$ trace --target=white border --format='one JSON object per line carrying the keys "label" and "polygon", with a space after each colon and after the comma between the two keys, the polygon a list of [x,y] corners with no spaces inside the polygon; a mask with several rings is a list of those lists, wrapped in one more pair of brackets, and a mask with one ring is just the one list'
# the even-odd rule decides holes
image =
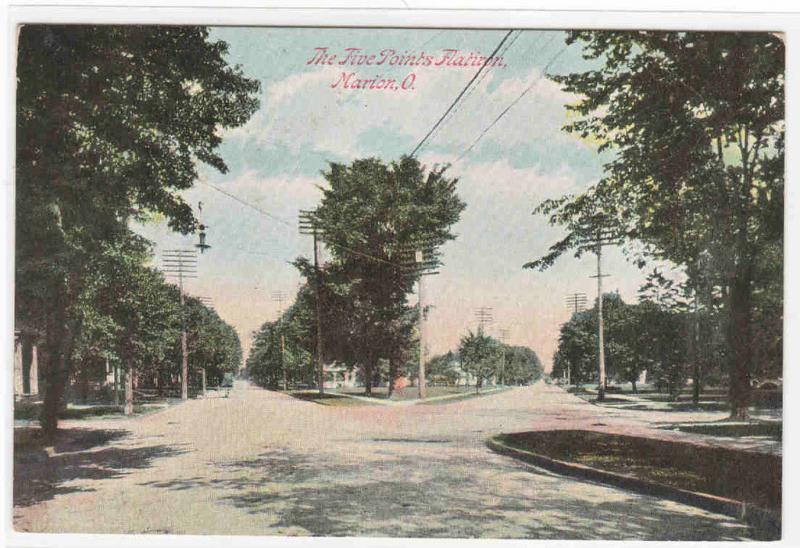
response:
{"label": "white border", "polygon": [[[107,0],[85,0],[71,5],[59,0],[39,0],[10,6],[0,14],[0,52],[3,78],[0,111],[0,188],[0,299],[4,305],[0,319],[0,355],[9,366],[0,377],[0,394],[4,402],[13,402],[13,383],[9,358],[13,353],[13,177],[15,28],[18,23],[106,23],[304,26],[434,27],[445,28],[473,27],[488,28],[629,28],[779,31],[787,34],[787,162],[786,167],[785,332],[784,382],[786,393],[794,394],[799,341],[791,335],[800,333],[800,295],[797,285],[800,261],[800,190],[797,183],[800,135],[791,128],[800,111],[796,97],[800,71],[800,6],[786,2],[747,2],[737,7],[721,0],[700,2],[688,0],[655,3],[645,11],[625,11],[641,8],[641,2],[622,0],[599,2],[576,0],[537,2],[538,11],[530,10],[531,2],[502,0],[423,3],[417,0],[349,1],[330,3],[323,0],[271,3],[244,0],[220,8],[220,0],[172,0],[169,7],[156,0],[117,3]],[[566,546],[578,544],[566,541],[422,539],[239,537],[155,535],[55,535],[16,533],[11,529],[11,475],[12,405],[7,403],[2,411],[3,447],[0,457],[4,481],[0,527],[6,546],[159,546],[205,548],[224,543],[229,546],[332,546],[336,547],[367,546],[529,546]],[[769,546],[800,546],[800,524],[789,516],[799,516],[797,465],[791,466],[798,456],[796,419],[799,407],[795,399],[786,397],[784,409],[784,540]],[[713,547],[739,544],[714,541]],[[647,546],[670,545],[664,542],[653,542]],[[588,543],[609,546],[617,542]]]}

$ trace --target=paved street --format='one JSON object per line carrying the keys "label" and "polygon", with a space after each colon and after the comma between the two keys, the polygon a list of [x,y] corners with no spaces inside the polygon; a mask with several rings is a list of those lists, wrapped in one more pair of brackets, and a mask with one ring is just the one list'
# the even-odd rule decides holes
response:
{"label": "paved street", "polygon": [[[586,428],[684,438],[688,435],[654,430],[635,413],[596,407],[545,383],[449,404],[414,406],[326,407],[238,382],[230,398],[197,400],[137,419],[64,423],[68,429],[91,428],[90,440],[59,445],[50,455],[27,459],[14,473],[20,489],[15,514],[16,530],[44,532],[288,535],[450,537],[503,537],[549,539],[688,539],[733,540],[749,536],[747,528],[731,518],[672,502],[556,475],[490,452],[483,442],[494,433],[547,428]],[[665,414],[654,421],[676,421],[675,413]]]}

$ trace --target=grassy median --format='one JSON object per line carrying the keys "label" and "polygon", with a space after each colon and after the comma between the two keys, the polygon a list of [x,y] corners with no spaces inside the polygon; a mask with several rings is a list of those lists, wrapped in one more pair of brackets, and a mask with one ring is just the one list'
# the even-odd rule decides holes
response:
{"label": "grassy median", "polygon": [[579,430],[529,432],[501,435],[497,439],[506,445],[557,460],[578,464],[659,483],[686,490],[714,495],[754,504],[763,508],[780,511],[781,506],[781,487],[782,465],[780,456],[680,442]]}

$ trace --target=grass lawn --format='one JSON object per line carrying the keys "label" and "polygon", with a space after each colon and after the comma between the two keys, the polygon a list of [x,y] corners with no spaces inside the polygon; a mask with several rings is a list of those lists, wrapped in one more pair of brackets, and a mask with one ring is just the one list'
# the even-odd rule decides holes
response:
{"label": "grass lawn", "polygon": [[770,438],[777,441],[782,441],[782,422],[751,422],[747,423],[726,421],[722,422],[695,424],[685,424],[677,425],[675,428],[681,431],[719,437],[749,437]]}
{"label": "grass lawn", "polygon": [[[475,386],[427,386],[427,398],[433,398],[442,396],[457,395],[464,395],[464,397],[470,397],[475,395]],[[338,389],[339,392],[356,395],[364,397],[372,397],[378,399],[387,399],[388,396],[386,387],[373,387],[371,396],[366,396],[363,386],[355,388],[346,388]],[[391,400],[396,401],[405,401],[418,399],[420,389],[416,386],[408,386],[401,389],[395,390],[391,396]],[[481,393],[494,389],[495,387],[489,386],[481,389]]]}
{"label": "grass lawn", "polygon": [[[85,404],[87,405],[69,403],[66,408],[59,415],[59,419],[66,420],[81,420],[119,418],[124,417],[122,405],[118,406],[111,404]],[[15,402],[14,419],[24,421],[38,421],[42,404],[41,400],[34,402]],[[143,415],[158,411],[181,402],[179,398],[136,404],[134,406],[134,415]]]}
{"label": "grass lawn", "polygon": [[711,494],[758,505],[763,508],[779,511],[781,507],[781,487],[782,465],[780,456],[723,448],[702,446],[688,443],[578,430],[565,430],[503,434],[499,440],[507,445],[555,459],[631,476],[687,490]]}
{"label": "grass lawn", "polygon": [[[420,403],[424,405],[443,405],[487,395],[492,395],[510,389],[510,387],[495,387],[483,388],[480,392],[476,393],[473,386],[471,390],[459,392],[447,398],[432,400],[427,400]],[[429,398],[434,397],[429,394],[428,395]]]}
{"label": "grass lawn", "polygon": [[[295,398],[324,405],[337,406],[357,406],[372,405],[369,401],[348,397],[349,395],[378,400],[388,400],[386,387],[374,387],[372,395],[368,396],[364,393],[363,387],[355,388],[338,389],[334,391],[326,391],[324,395],[320,396],[317,390],[306,390],[288,391],[287,393]],[[466,399],[492,394],[498,391],[497,387],[488,387],[481,389],[481,393],[476,393],[474,387],[460,387],[434,386],[427,389],[427,397],[433,401],[421,401],[420,404],[430,405],[445,404]],[[407,387],[394,391],[390,401],[411,401],[418,400],[418,387]]]}
{"label": "grass lawn", "polygon": [[290,391],[286,393],[293,397],[304,401],[308,401],[323,405],[340,407],[349,406],[360,406],[371,405],[368,402],[329,392],[326,392],[321,396],[317,390],[304,390],[300,391]]}

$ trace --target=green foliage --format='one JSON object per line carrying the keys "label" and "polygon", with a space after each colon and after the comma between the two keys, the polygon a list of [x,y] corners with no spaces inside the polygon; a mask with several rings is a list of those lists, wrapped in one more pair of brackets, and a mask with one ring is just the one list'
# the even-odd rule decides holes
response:
{"label": "green foliage", "polygon": [[476,333],[470,332],[461,339],[459,353],[463,370],[473,375],[476,379],[476,388],[481,387],[485,381],[497,375],[500,369],[502,348],[499,342],[480,331]]}
{"label": "green foliage", "polygon": [[[85,325],[93,332],[88,339],[114,336],[112,325],[100,326],[100,316],[88,306],[98,270],[111,271],[136,239],[127,226],[130,220],[144,218],[152,211],[163,215],[174,229],[186,233],[195,229],[195,219],[178,192],[193,185],[198,160],[224,172],[227,168],[216,150],[220,143],[219,129],[241,126],[257,108],[258,82],[244,78],[240,69],[225,64],[226,44],[208,41],[208,31],[205,27],[29,25],[21,27],[18,43],[16,125],[16,269],[15,320],[18,327],[41,334],[45,376],[42,425],[48,435],[55,433],[57,410],[73,365],[73,353],[86,337],[82,331]],[[135,310],[121,308],[105,316],[130,319],[135,325],[119,324],[120,329],[142,332],[146,327]],[[123,343],[133,355],[145,339]],[[146,274],[128,267],[121,269],[135,277]]]}
{"label": "green foliage", "polygon": [[[238,335],[233,327],[220,318],[216,311],[194,298],[187,298],[185,306],[185,317],[187,336],[187,345],[189,352],[189,370],[199,373],[200,369],[205,369],[209,386],[218,386],[226,373],[236,373],[242,362],[242,348]],[[173,350],[171,363],[180,364],[180,344],[172,346]]]}
{"label": "green foliage", "polygon": [[[257,384],[266,388],[275,389],[282,387],[285,367],[288,386],[306,384],[311,385],[315,383],[317,374],[313,358],[315,329],[313,301],[311,294],[307,287],[302,287],[298,293],[297,299],[293,305],[287,309],[278,321],[264,323],[254,337],[254,341],[246,362],[247,375]],[[281,347],[281,337],[283,337],[283,353]]]}
{"label": "green foliage", "polygon": [[[586,252],[586,242],[599,233],[621,240],[637,240],[639,248],[626,250],[641,267],[650,259],[666,259],[686,270],[691,288],[698,289],[705,283],[724,296],[724,316],[729,359],[731,413],[746,414],[750,377],[754,369],[752,335],[756,293],[770,293],[780,280],[782,257],[772,251],[783,238],[784,78],[784,43],[772,33],[650,32],[580,31],[569,33],[567,43],[582,42],[586,58],[600,61],[598,69],[553,78],[568,92],[578,94],[582,100],[569,107],[579,118],[565,127],[567,131],[600,143],[599,150],[613,152],[613,158],[605,167],[605,176],[585,193],[544,202],[535,210],[569,231],[566,237],[552,246],[548,254],[524,266],[545,269],[566,251]],[[772,276],[758,277],[759,266],[769,261],[775,266]],[[768,314],[777,326],[779,312]]]}
{"label": "green foliage", "polygon": [[[689,339],[688,330],[690,319],[687,313],[669,309],[651,301],[644,301],[635,305],[627,304],[615,293],[604,294],[604,327],[606,370],[607,376],[621,382],[629,382],[635,384],[643,371],[647,371],[648,378],[661,388],[675,395],[685,384],[689,369],[687,345]],[[591,309],[574,314],[570,321],[562,326],[552,374],[555,378],[563,376],[568,367],[572,382],[577,385],[598,380],[597,305]]]}
{"label": "green foliage", "polygon": [[445,382],[449,384],[454,384],[459,380],[458,362],[458,358],[454,352],[448,351],[447,353],[435,356],[428,360],[426,364],[426,378],[433,382]]}
{"label": "green foliage", "polygon": [[[427,171],[416,159],[404,156],[400,160],[387,165],[375,158],[355,160],[349,165],[331,163],[328,171],[323,174],[328,184],[323,190],[323,199],[316,211],[316,218],[322,231],[322,238],[334,257],[320,275],[326,358],[359,368],[369,392],[375,377],[380,376],[379,363],[385,359],[390,365],[389,377],[395,377],[413,353],[414,309],[407,304],[407,295],[413,291],[415,278],[408,266],[414,261],[414,249],[424,246],[432,250],[454,237],[451,230],[465,206],[455,193],[457,180],[445,177],[445,167]],[[299,259],[296,265],[312,287],[316,274],[307,260]]]}
{"label": "green foliage", "polygon": [[542,363],[537,354],[531,348],[520,346],[509,346],[501,343],[501,352],[505,352],[505,362],[501,372],[500,379],[503,384],[510,385],[515,385],[530,384],[542,377],[544,370]]}

